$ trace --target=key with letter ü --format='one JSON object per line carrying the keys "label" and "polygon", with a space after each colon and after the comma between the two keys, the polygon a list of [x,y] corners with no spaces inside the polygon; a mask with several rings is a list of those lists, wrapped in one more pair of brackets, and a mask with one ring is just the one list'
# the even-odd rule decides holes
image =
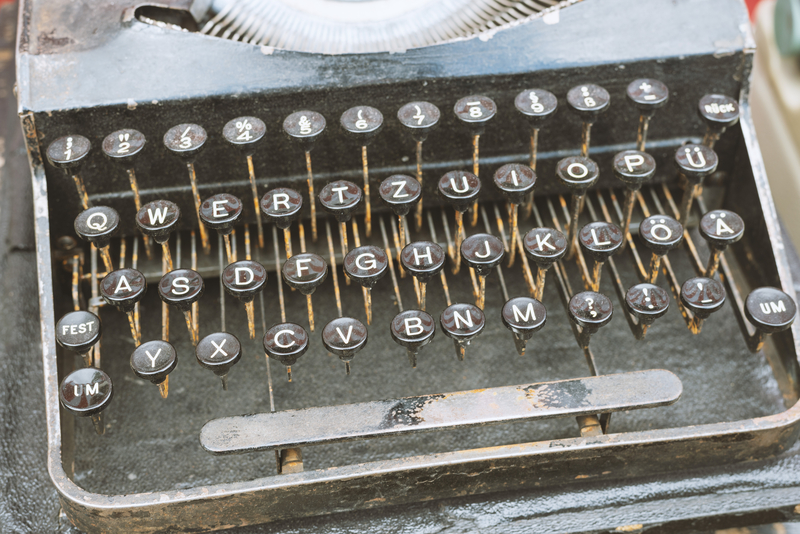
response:
{"label": "key with letter \u00fc", "polygon": [[135,305],[144,297],[147,287],[144,275],[136,269],[122,269],[109,273],[102,281],[100,285],[101,295],[106,302],[127,314],[133,338],[136,346],[141,345],[141,336],[134,318]]}
{"label": "key with letter \u00fc", "polygon": [[187,326],[190,333],[193,345],[197,347],[199,332],[193,328],[192,309],[192,304],[200,299],[204,291],[204,282],[199,273],[189,269],[178,269],[168,273],[161,278],[158,289],[160,298],[165,302],[181,310],[184,314]]}

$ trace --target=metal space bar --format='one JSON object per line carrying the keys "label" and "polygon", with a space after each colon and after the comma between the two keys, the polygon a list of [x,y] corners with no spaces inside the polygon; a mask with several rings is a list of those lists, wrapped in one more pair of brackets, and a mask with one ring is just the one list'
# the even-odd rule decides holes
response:
{"label": "metal space bar", "polygon": [[524,421],[595,414],[674,404],[682,395],[682,385],[677,376],[666,370],[643,371],[523,385],[501,387],[336,406],[329,406],[222,418],[210,421],[202,428],[200,436],[201,444],[207,451],[217,454],[237,453],[297,447],[446,429],[451,429],[516,421]]}

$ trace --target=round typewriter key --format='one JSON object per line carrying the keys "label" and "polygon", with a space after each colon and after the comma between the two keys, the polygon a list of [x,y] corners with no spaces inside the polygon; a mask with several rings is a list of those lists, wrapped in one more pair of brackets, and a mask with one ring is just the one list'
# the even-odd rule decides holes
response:
{"label": "round typewriter key", "polygon": [[513,334],[516,348],[520,356],[525,355],[527,341],[532,338],[533,334],[538,331],[545,325],[546,319],[546,308],[541,302],[535,299],[526,297],[513,298],[506,302],[501,311],[501,318],[503,323]]}
{"label": "round typewriter key", "polygon": [[724,248],[740,240],[744,233],[745,227],[743,220],[735,213],[727,210],[720,209],[707,212],[701,219],[699,227],[700,232],[704,239],[712,245],[716,247]]}
{"label": "round typewriter key", "polygon": [[122,129],[109,134],[104,140],[102,144],[102,149],[105,155],[110,159],[126,166],[131,165],[132,160],[142,151],[146,143],[146,138],[142,133],[134,129]]}
{"label": "round typewriter key", "polygon": [[147,342],[137,347],[130,356],[130,366],[136,376],[159,386],[160,393],[163,399],[168,397],[168,376],[177,367],[177,354],[173,345],[164,341],[157,340]]}
{"label": "round typewriter key", "polygon": [[728,96],[716,94],[710,94],[702,97],[698,104],[698,114],[711,130],[719,133],[723,132],[726,128],[735,125],[739,120],[739,106],[736,100]]}
{"label": "round typewriter key", "polygon": [[586,157],[580,156],[572,156],[563,159],[558,162],[556,169],[556,175],[563,184],[572,190],[583,193],[589,188],[595,184],[599,177],[599,169],[597,164],[592,160]]}
{"label": "round typewriter key", "polygon": [[614,156],[613,163],[613,171],[616,177],[625,184],[628,189],[633,190],[637,190],[654,176],[656,168],[656,163],[653,157],[645,152],[634,150],[627,150],[618,153]]}
{"label": "round typewriter key", "polygon": [[356,106],[349,109],[342,114],[340,118],[340,124],[345,131],[355,137],[363,146],[376,135],[379,133],[383,126],[383,115],[378,109],[368,106]]}
{"label": "round typewriter key", "polygon": [[571,298],[568,306],[570,319],[579,326],[587,330],[590,334],[595,332],[601,327],[606,325],[611,320],[613,313],[613,307],[610,299],[604,295],[591,291],[586,291],[575,295]]}
{"label": "round typewriter key", "polygon": [[557,108],[557,98],[551,92],[541,89],[526,89],[519,93],[515,99],[515,106],[518,111],[532,127],[538,127],[549,117],[554,114]]}
{"label": "round typewriter key", "polygon": [[604,88],[594,84],[587,84],[574,87],[568,91],[566,99],[569,106],[580,117],[583,122],[594,122],[598,116],[600,114],[607,110],[610,105],[610,95]]}
{"label": "round typewriter key", "polygon": [[238,339],[234,335],[224,332],[217,332],[204,337],[198,344],[195,350],[195,354],[199,364],[221,378],[223,391],[228,389],[228,374],[230,370],[241,358],[241,345]]}
{"label": "round typewriter key", "polygon": [[310,148],[313,144],[325,130],[326,126],[326,120],[322,115],[316,112],[308,110],[303,110],[291,114],[283,121],[283,129],[286,135],[293,139],[297,140],[305,146]]}
{"label": "round typewriter key", "polygon": [[291,224],[299,215],[302,208],[303,200],[301,195],[296,190],[285,188],[278,188],[267,192],[261,199],[260,206],[262,213],[269,219],[274,222],[278,228],[283,229],[289,228]]}
{"label": "round typewriter key", "polygon": [[68,313],[61,317],[56,326],[56,339],[59,345],[66,349],[74,351],[82,356],[87,367],[91,366],[91,358],[89,355],[90,349],[100,340],[102,329],[100,319],[93,313],[86,311],[74,311]]}
{"label": "round typewriter key", "polygon": [[189,269],[179,269],[168,272],[161,278],[158,288],[161,300],[181,310],[184,314],[187,326],[194,346],[197,345],[199,332],[195,329],[192,314],[192,304],[200,299],[204,292],[204,282],[199,273]]}
{"label": "round typewriter key", "polygon": [[244,116],[233,119],[224,125],[223,130],[223,137],[230,143],[238,148],[251,153],[256,143],[264,138],[266,131],[266,126],[263,121],[255,117],[248,116]]}
{"label": "round typewriter key", "polygon": [[[682,286],[680,296],[681,302],[700,320],[706,319],[712,313],[720,309],[724,304],[726,297],[726,293],[722,284],[711,278],[698,277],[687,280]],[[699,332],[699,324],[696,333]]]}
{"label": "round typewriter key", "polygon": [[496,115],[497,109],[496,103],[489,97],[481,95],[471,95],[457,101],[454,107],[454,112],[459,120],[469,125],[474,134],[478,134],[482,133],[486,123]]}
{"label": "round typewriter key", "polygon": [[350,362],[358,351],[359,351],[366,345],[368,338],[368,334],[367,327],[362,323],[356,319],[348,317],[341,317],[328,323],[323,330],[322,335],[323,344],[329,352],[339,357],[339,359],[345,362],[346,368],[346,373],[350,375]]}
{"label": "round typewriter key", "polygon": [[533,191],[536,184],[537,175],[529,166],[518,164],[508,164],[499,168],[494,175],[494,182],[496,186],[508,200],[511,204],[520,204],[525,201],[525,197]]}
{"label": "round typewriter key", "polygon": [[608,258],[619,250],[623,241],[623,234],[620,228],[613,224],[602,221],[596,221],[584,225],[578,235],[580,246],[597,262],[605,262]]}
{"label": "round typewriter key", "polygon": [[416,368],[416,359],[420,350],[434,339],[435,333],[435,322],[432,316],[425,312],[420,310],[407,310],[396,315],[392,321],[390,326],[390,330],[392,338],[397,344],[406,348],[407,355],[411,364],[412,368]]}
{"label": "round typewriter key", "polygon": [[105,206],[96,206],[88,209],[80,213],[76,218],[74,222],[74,229],[76,233],[80,238],[93,244],[98,248],[104,263],[107,272],[113,270],[113,266],[108,247],[110,243],[111,237],[115,235],[119,229],[119,216],[115,209]]}
{"label": "round typewriter key", "polygon": [[222,281],[226,291],[244,303],[248,322],[250,338],[255,340],[254,306],[253,301],[258,293],[262,291],[267,280],[267,272],[263,265],[257,262],[249,260],[244,260],[230,264],[223,270]]}
{"label": "round typewriter key", "polygon": [[145,295],[147,287],[145,277],[140,271],[132,269],[120,269],[107,274],[103,279],[100,285],[100,291],[103,298],[107,303],[127,313],[133,312],[136,303],[140,301]]}
{"label": "round typewriter key", "polygon": [[634,104],[641,114],[649,117],[653,115],[656,110],[664,106],[667,102],[669,98],[669,91],[666,85],[659,80],[647,78],[633,80],[628,86],[626,92],[627,98]]}
{"label": "round typewriter key", "polygon": [[221,193],[208,198],[202,203],[200,211],[200,216],[203,223],[210,228],[215,230],[224,235],[230,234],[242,213],[243,207],[241,200],[231,194]]}
{"label": "round typewriter key", "polygon": [[146,204],[137,212],[136,223],[140,230],[146,235],[150,236],[158,243],[162,244],[167,242],[171,233],[175,230],[180,219],[181,215],[180,209],[175,203],[165,200],[157,200]]}
{"label": "round typewriter key", "polygon": [[285,283],[291,287],[295,288],[307,297],[308,316],[310,331],[314,332],[314,317],[311,296],[317,287],[323,283],[327,276],[328,270],[328,266],[324,259],[315,254],[304,253],[290,257],[282,266],[282,276]]}
{"label": "round typewriter key", "polygon": [[465,212],[476,201],[481,188],[481,183],[478,177],[473,173],[461,171],[451,171],[442,176],[438,184],[438,190],[440,195],[452,206],[459,212]]}
{"label": "round typewriter key", "polygon": [[749,322],[759,330],[765,333],[776,333],[788,329],[795,320],[797,309],[795,302],[788,294],[774,287],[762,287],[752,291],[747,297],[745,304],[745,314]]}
{"label": "round typewriter key", "polygon": [[364,290],[364,301],[367,320],[367,324],[371,324],[372,320],[372,304],[371,291],[375,284],[386,274],[388,267],[388,258],[382,249],[374,246],[363,246],[352,250],[344,257],[343,266],[345,272],[349,278],[353,279],[363,286]]}
{"label": "round typewriter key", "polygon": [[415,179],[410,176],[404,175],[394,175],[385,179],[381,184],[379,191],[380,195],[383,200],[393,211],[397,215],[401,217],[405,216],[420,199],[422,191],[420,183]]}
{"label": "round typewriter key", "polygon": [[357,208],[362,198],[362,190],[355,184],[348,181],[341,180],[327,184],[320,193],[319,199],[324,208],[335,216],[339,222],[348,222],[352,214]]}
{"label": "round typewriter key", "polygon": [[95,368],[84,368],[73,372],[62,380],[59,390],[59,399],[62,406],[74,415],[82,417],[91,417],[97,434],[102,435],[105,431],[100,413],[109,406],[113,396],[113,388],[111,380],[105,372]]}
{"label": "round typewriter key", "polygon": [[400,260],[402,267],[418,280],[420,288],[418,296],[418,305],[420,309],[424,311],[426,307],[426,293],[427,283],[435,276],[439,275],[443,268],[446,256],[445,251],[436,243],[425,241],[419,241],[408,244],[404,247],[400,256]]}
{"label": "round typewriter key", "polygon": [[204,146],[207,139],[207,133],[202,127],[196,124],[182,123],[169,129],[163,136],[163,142],[166,148],[175,154],[184,158],[190,159],[198,154]]}
{"label": "round typewriter key", "polygon": [[646,246],[655,254],[662,256],[680,245],[683,239],[683,226],[677,221],[671,217],[664,215],[653,215],[643,220],[640,225],[640,234]]}
{"label": "round typewriter key", "polygon": [[543,292],[546,275],[546,271],[557,261],[565,256],[567,249],[567,239],[560,231],[550,228],[532,228],[525,236],[523,240],[523,248],[525,252],[537,266],[537,274],[535,284],[535,292],[534,297],[541,300]]}
{"label": "round typewriter key", "polygon": [[630,313],[638,318],[640,325],[648,326],[661,317],[668,311],[670,299],[668,292],[659,286],[647,283],[640,283],[629,288],[626,294],[625,303]]}
{"label": "round typewriter key", "polygon": [[434,130],[439,124],[441,114],[438,107],[428,102],[420,101],[406,104],[398,110],[397,117],[400,122],[404,127],[408,128],[415,141],[421,142],[425,140],[430,132]]}
{"label": "round typewriter key", "polygon": [[482,332],[485,326],[485,317],[481,309],[473,305],[457,303],[446,308],[440,315],[440,325],[444,334],[453,339],[457,355],[459,360],[463,361],[465,356],[465,350],[472,340]]}
{"label": "round typewriter key", "polygon": [[492,269],[502,261],[505,253],[502,241],[497,237],[487,234],[476,234],[469,237],[461,243],[460,253],[465,263],[470,267],[474,269],[479,278],[480,287],[476,305],[483,310],[485,299],[485,278],[491,273]]}
{"label": "round typewriter key", "polygon": [[77,169],[82,165],[91,148],[91,142],[85,137],[77,134],[73,134],[57,138],[49,145],[46,152],[47,159],[53,166],[61,169],[67,172]]}
{"label": "round typewriter key", "polygon": [[302,355],[305,354],[309,347],[309,338],[307,332],[299,325],[292,323],[282,323],[271,327],[264,336],[263,343],[266,355],[270,358],[277,360],[287,367],[288,381],[292,382],[291,368]]}
{"label": "round typewriter key", "polygon": [[675,155],[675,162],[682,174],[692,183],[699,183],[704,177],[709,175],[716,171],[718,163],[718,158],[716,153],[710,148],[704,145],[686,144],[677,149]]}

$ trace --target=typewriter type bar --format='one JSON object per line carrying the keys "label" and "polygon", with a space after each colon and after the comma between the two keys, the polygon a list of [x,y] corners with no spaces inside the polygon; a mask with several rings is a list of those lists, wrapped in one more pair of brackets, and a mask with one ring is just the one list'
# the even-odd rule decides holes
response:
{"label": "typewriter type bar", "polygon": [[531,421],[551,418],[595,414],[669,405],[677,402],[682,393],[681,381],[672,373],[663,369],[525,385],[500,387],[454,393],[423,396],[339,406],[322,407],[224,418],[211,421],[202,428],[200,437],[202,446],[211,453],[222,454],[269,450],[373,438],[392,435],[495,424],[514,421]]}

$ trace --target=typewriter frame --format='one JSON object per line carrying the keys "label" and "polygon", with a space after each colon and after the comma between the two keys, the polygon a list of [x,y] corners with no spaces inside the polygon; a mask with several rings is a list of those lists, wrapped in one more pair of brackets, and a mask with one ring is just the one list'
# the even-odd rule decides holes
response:
{"label": "typewriter frame", "polygon": [[[111,496],[85,492],[68,477],[63,456],[54,329],[55,325],[48,186],[37,127],[47,123],[46,110],[33,108],[25,87],[20,87],[20,111],[32,172],[49,450],[48,468],[67,516],[78,528],[94,533],[112,528],[132,532],[157,532],[175,529],[217,529],[317,514],[500,491],[574,483],[577,474],[594,480],[627,478],[771,456],[789,448],[800,436],[800,402],[779,414],[748,420],[677,428],[528,443],[374,462],[183,490]],[[741,147],[734,169],[749,186],[735,197],[766,222],[759,252],[768,271],[762,274],[766,281],[792,294],[793,288],[777,218],[747,103],[748,80],[754,46],[748,33],[740,33],[741,41],[731,45],[741,53],[740,86],[741,122],[727,136]],[[790,331],[775,337],[788,353],[800,354],[800,325],[795,324]],[[24,0],[20,5],[19,43],[29,38],[32,3]],[[598,27],[614,19],[588,2],[579,15],[596,18]],[[29,64],[24,52],[18,52],[18,80],[28,80]],[[796,387],[797,361],[784,361],[790,383]],[[206,45],[227,52],[231,43],[211,42]],[[475,39],[446,46],[474,46]],[[66,52],[66,59],[80,57],[81,51]],[[756,193],[759,203],[747,203]],[[634,23],[641,12],[633,10]]]}

